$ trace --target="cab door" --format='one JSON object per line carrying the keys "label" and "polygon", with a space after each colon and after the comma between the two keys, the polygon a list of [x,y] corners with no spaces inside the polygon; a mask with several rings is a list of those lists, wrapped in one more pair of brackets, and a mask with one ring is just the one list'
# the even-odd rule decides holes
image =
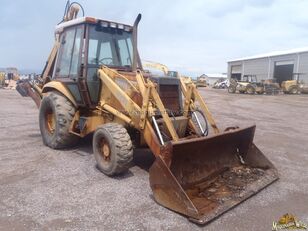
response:
{"label": "cab door", "polygon": [[82,79],[83,74],[81,66],[82,66],[84,35],[84,25],[74,26],[75,27],[66,28],[63,32],[60,37],[60,46],[57,58],[55,71],[54,74],[53,79],[60,81],[67,87],[75,99],[78,105],[86,105],[87,94],[86,89],[83,88]]}

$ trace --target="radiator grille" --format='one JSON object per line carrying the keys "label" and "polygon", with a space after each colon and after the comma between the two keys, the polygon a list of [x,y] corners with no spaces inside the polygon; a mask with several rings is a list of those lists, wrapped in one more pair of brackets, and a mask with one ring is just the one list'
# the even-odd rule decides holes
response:
{"label": "radiator grille", "polygon": [[177,115],[181,113],[181,111],[180,113],[181,108],[179,100],[179,89],[178,85],[160,85],[159,87],[159,91],[161,99],[166,109],[168,109],[172,111],[173,113]]}

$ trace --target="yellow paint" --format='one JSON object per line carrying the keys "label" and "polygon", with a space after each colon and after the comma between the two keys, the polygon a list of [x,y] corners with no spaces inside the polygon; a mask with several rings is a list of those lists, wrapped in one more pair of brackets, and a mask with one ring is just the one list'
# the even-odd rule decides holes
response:
{"label": "yellow paint", "polygon": [[75,100],[69,91],[64,85],[63,83],[56,81],[51,81],[44,85],[43,90],[42,88],[42,93],[46,93],[52,91],[57,91],[64,95],[77,109],[77,104]]}
{"label": "yellow paint", "polygon": [[298,86],[297,80],[286,80],[288,81],[283,81],[281,85],[283,92],[289,92],[291,87],[294,86]]}

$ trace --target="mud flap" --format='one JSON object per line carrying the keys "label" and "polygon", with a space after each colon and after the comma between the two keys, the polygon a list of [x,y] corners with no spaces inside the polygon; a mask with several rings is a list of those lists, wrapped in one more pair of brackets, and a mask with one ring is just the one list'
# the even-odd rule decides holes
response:
{"label": "mud flap", "polygon": [[172,142],[167,145],[163,151],[161,156],[156,159],[150,170],[150,184],[156,201],[160,204],[168,208],[189,217],[193,221],[200,224],[204,224],[218,216],[245,200],[279,178],[277,171],[273,165],[253,143],[253,139],[255,130],[255,125],[247,128],[234,130],[210,137],[192,139],[176,142]]}

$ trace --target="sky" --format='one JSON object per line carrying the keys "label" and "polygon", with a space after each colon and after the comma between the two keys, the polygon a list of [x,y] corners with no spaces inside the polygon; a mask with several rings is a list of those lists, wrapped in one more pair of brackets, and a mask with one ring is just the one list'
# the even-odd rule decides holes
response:
{"label": "sky", "polygon": [[[227,71],[227,60],[279,50],[284,50],[308,46],[308,0],[196,0],[192,1],[182,0],[175,0],[171,1],[161,0],[152,1],[146,0],[79,0],[85,10],[86,16],[93,16],[104,19],[128,24],[132,24],[139,12],[143,15],[139,27],[138,47],[141,59],[154,61],[165,64],[172,70],[176,70],[191,76],[198,76],[204,73],[222,73]],[[41,71],[47,59],[53,44],[55,26],[62,18],[66,0],[1,0],[0,15],[0,67],[14,66],[24,71]]]}

